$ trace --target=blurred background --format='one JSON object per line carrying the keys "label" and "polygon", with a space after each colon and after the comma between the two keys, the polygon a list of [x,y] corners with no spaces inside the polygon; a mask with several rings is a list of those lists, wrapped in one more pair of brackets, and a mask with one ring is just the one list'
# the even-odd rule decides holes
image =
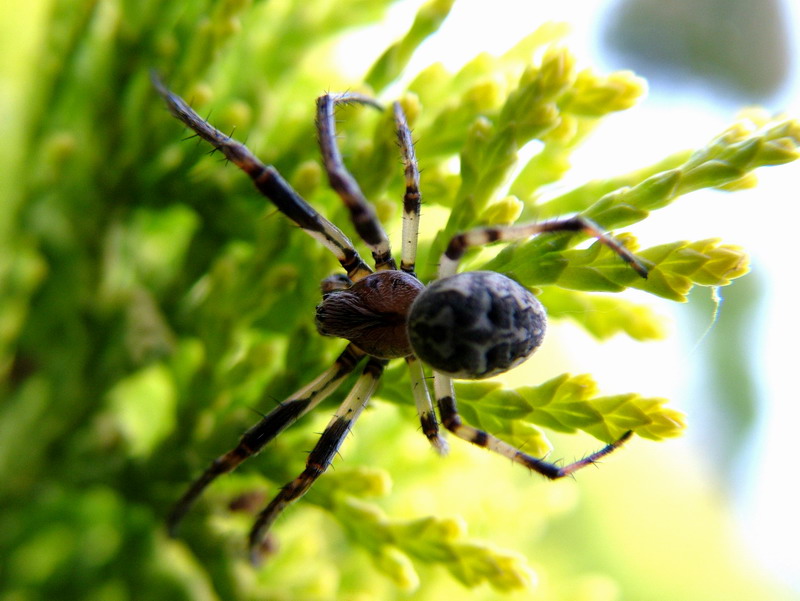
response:
{"label": "blurred background", "polygon": [[[0,482],[0,600],[63,599],[434,599],[457,595],[464,599],[497,599],[502,595],[486,585],[468,590],[434,568],[419,570],[422,583],[416,591],[401,591],[376,572],[363,551],[349,549],[344,535],[315,507],[297,507],[279,526],[284,552],[260,575],[236,559],[232,541],[246,531],[247,515],[214,539],[198,527],[187,536],[189,543],[167,540],[160,528],[164,507],[179,493],[189,465],[198,466],[228,448],[245,422],[220,400],[202,406],[201,433],[220,423],[223,430],[201,449],[189,450],[190,435],[172,433],[190,408],[158,403],[175,392],[145,385],[134,390],[152,411],[153,441],[134,448],[120,444],[118,403],[105,387],[79,391],[75,370],[117,364],[69,320],[80,303],[66,292],[97,275],[77,267],[83,258],[106,251],[73,225],[46,212],[61,197],[80,200],[87,185],[156,203],[163,192],[176,199],[190,187],[208,185],[202,168],[189,168],[163,142],[182,136],[178,127],[157,134],[165,149],[153,154],[146,143],[154,120],[120,126],[112,115],[154,102],[144,76],[123,101],[94,77],[101,70],[89,47],[75,54],[75,68],[47,81],[59,113],[35,104],[41,69],[49,75],[58,58],[45,52],[81,30],[81,23],[128,21],[112,38],[94,34],[93,41],[131,58],[108,60],[121,80],[174,53],[170,36],[140,25],[157,10],[106,0],[73,3],[37,1],[0,7],[0,117],[5,142],[0,149],[0,241],[4,246],[1,330],[5,362],[14,353],[17,331],[28,331],[26,344],[47,347],[52,342],[26,320],[38,311],[65,326],[57,338],[77,342],[73,356],[59,355],[54,379],[28,378],[38,367],[16,359],[0,392]],[[798,217],[796,164],[760,170],[758,188],[732,193],[705,190],[684,197],[633,229],[643,247],[673,240],[716,237],[748,249],[753,273],[716,292],[699,287],[685,306],[636,295],[665,318],[667,338],[645,344],[618,337],[600,344],[570,323],[553,322],[543,353],[504,380],[512,384],[539,382],[565,371],[594,374],[604,394],[629,391],[666,398],[689,417],[686,436],[660,443],[639,440],[574,482],[544,483],[480,450],[456,444],[447,460],[434,458],[404,412],[379,400],[349,441],[337,466],[352,462],[387,470],[395,489],[381,504],[391,516],[447,515],[465,519],[471,536],[525,555],[536,574],[534,588],[507,594],[510,599],[624,600],[800,599],[798,490],[793,481],[793,424],[800,423],[794,374],[800,325],[794,306],[797,288],[788,250]],[[563,43],[599,72],[630,68],[649,81],[649,96],[636,108],[608,117],[572,158],[573,169],[552,191],[553,195],[590,180],[628,172],[683,149],[701,147],[733,121],[742,107],[759,106],[772,113],[800,114],[798,46],[800,6],[789,0],[630,0],[542,2],[458,0],[440,30],[415,52],[396,90],[434,60],[455,71],[481,51],[499,55],[546,21],[569,22],[572,31]],[[335,70],[330,82],[307,81],[309,103],[326,86],[357,85],[386,44],[407,32],[422,1],[402,0],[365,17],[363,2],[338,1],[334,12],[342,20],[325,51]],[[269,55],[254,23],[268,13],[256,2],[201,2],[163,11],[162,27],[191,37],[196,15],[207,10],[212,19],[235,12],[259,57]],[[332,353],[316,347],[285,377],[279,361],[262,376],[274,392],[291,390]],[[106,157],[116,170],[88,183],[66,168],[53,179],[50,165],[72,165],[65,157],[94,150],[91,165],[100,175]],[[254,475],[261,470],[284,473],[266,453],[233,484],[220,483],[218,498],[264,483]],[[579,456],[598,444],[591,437],[555,436],[553,458]],[[38,236],[58,241],[78,255],[45,264],[36,259]],[[232,52],[225,65],[234,74],[223,83],[236,90],[235,78],[258,79],[263,70],[242,63],[243,53]],[[279,453],[304,449],[325,416],[290,433]],[[225,228],[248,233],[239,196],[219,216]],[[266,358],[304,348],[314,333],[267,345]],[[97,136],[77,144],[69,135],[72,115]],[[190,238],[197,224],[178,211],[169,217]],[[30,230],[16,231],[15,215],[28,203],[37,208],[26,215]],[[204,37],[244,44],[235,28]],[[273,48],[272,74],[292,48]],[[91,102],[103,108],[88,122],[79,107]],[[27,154],[36,135],[47,142],[41,155]],[[162,173],[181,164],[185,172],[167,181]],[[69,29],[51,25],[72,10]],[[69,79],[77,73],[86,79],[76,93]],[[111,329],[98,338],[106,342],[123,333]],[[269,106],[260,119],[282,113],[280,107]],[[130,129],[142,134],[134,143],[122,135]],[[227,181],[213,181],[219,188],[241,190]],[[191,363],[191,349],[182,348],[181,362]],[[207,415],[216,408],[224,412],[218,423]],[[191,190],[188,194],[212,197],[212,190]],[[93,325],[99,331],[107,325],[102,314]],[[251,114],[237,104],[233,117]],[[120,208],[110,196],[109,215]],[[103,282],[100,294],[119,284]],[[278,11],[292,2],[272,2]]]}

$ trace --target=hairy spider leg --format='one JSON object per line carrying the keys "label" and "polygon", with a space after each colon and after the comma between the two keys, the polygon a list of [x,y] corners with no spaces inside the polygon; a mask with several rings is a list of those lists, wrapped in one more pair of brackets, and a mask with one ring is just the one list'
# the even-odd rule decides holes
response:
{"label": "hairy spider leg", "polygon": [[285,215],[311,236],[318,240],[334,254],[351,280],[358,281],[373,271],[362,259],[347,236],[336,226],[321,215],[295,191],[290,186],[273,166],[264,164],[245,146],[215,128],[202,118],[180,97],[168,90],[153,72],[152,77],[153,85],[165,101],[172,115],[192,130],[250,176],[256,188],[265,196]]}
{"label": "hairy spider leg", "polygon": [[[403,201],[403,216],[401,270],[416,277],[415,270],[421,203],[421,195],[419,189],[419,171],[410,129],[404,112],[399,102],[394,102],[393,111],[398,141],[404,166],[405,190]],[[408,365],[412,389],[418,414],[423,432],[435,450],[442,455],[446,454],[448,449],[447,442],[440,434],[439,426],[428,388],[422,364],[415,355],[410,355],[405,358]]]}
{"label": "hairy spider leg", "polygon": [[261,451],[265,445],[298,419],[310,411],[337,389],[342,382],[355,368],[366,354],[352,344],[348,344],[332,366],[310,383],[296,392],[265,416],[255,425],[246,431],[235,448],[214,460],[204,472],[187,490],[174,506],[167,519],[168,530],[171,536],[175,535],[179,524],[188,511],[207,486],[220,475],[230,472],[245,460]]}
{"label": "hairy spider leg", "polygon": [[336,412],[307,458],[306,467],[298,477],[286,484],[258,516],[250,533],[249,542],[251,561],[255,564],[260,563],[262,543],[275,520],[286,507],[303,496],[317,479],[324,473],[333,460],[344,440],[376,389],[379,380],[388,361],[371,357],[367,362],[361,375]]}
{"label": "hairy spider leg", "polygon": [[530,237],[536,234],[548,232],[571,231],[581,231],[597,239],[616,253],[638,273],[641,277],[646,278],[649,270],[642,261],[612,237],[603,232],[597,224],[582,216],[575,216],[569,218],[540,223],[515,225],[507,227],[495,227],[477,228],[454,236],[451,240],[441,259],[438,275],[439,278],[455,275],[460,260],[467,249],[484,245],[499,240],[516,240]]}
{"label": "hairy spider leg", "polygon": [[404,166],[405,190],[403,201],[403,218],[402,241],[401,270],[415,276],[415,268],[421,204],[421,197],[419,189],[419,171],[410,130],[406,117],[399,102],[394,102],[393,107],[396,130]]}
{"label": "hairy spider leg", "polygon": [[439,426],[425,378],[422,362],[414,355],[409,355],[405,359],[409,369],[410,379],[416,406],[423,432],[435,450],[442,455],[447,454],[448,446],[446,441],[440,434]]}
{"label": "hairy spider leg", "polygon": [[567,476],[584,467],[593,464],[619,447],[632,436],[632,431],[627,431],[617,440],[607,445],[601,449],[571,464],[560,466],[529,455],[500,439],[486,432],[464,423],[457,410],[452,380],[449,376],[434,371],[434,387],[442,423],[445,428],[460,438],[480,447],[486,448],[528,468],[550,479],[557,479]]}
{"label": "hairy spider leg", "polygon": [[370,249],[375,262],[376,270],[396,269],[396,265],[391,253],[390,242],[376,214],[373,206],[365,197],[358,183],[345,167],[341,153],[336,142],[335,109],[337,105],[356,103],[368,105],[383,111],[382,106],[374,100],[366,96],[354,93],[341,94],[325,94],[317,99],[317,114],[316,121],[321,152],[331,188],[339,195],[350,213],[351,220],[357,232]]}

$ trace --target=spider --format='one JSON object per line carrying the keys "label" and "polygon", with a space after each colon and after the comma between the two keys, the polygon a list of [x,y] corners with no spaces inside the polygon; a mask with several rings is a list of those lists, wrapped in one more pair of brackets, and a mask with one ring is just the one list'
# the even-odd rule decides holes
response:
{"label": "spider", "polygon": [[330,395],[364,361],[362,371],[308,456],[304,471],[281,489],[257,517],[249,535],[250,557],[257,564],[270,527],[286,507],[300,498],[325,471],[376,389],[386,363],[399,357],[406,361],[422,431],[439,454],[447,452],[421,363],[433,369],[433,387],[441,425],[458,438],[486,448],[552,480],[565,477],[611,453],[632,436],[631,432],[582,459],[562,466],[532,456],[461,420],[456,404],[452,379],[481,379],[500,374],[522,363],[541,345],[547,320],[543,306],[530,291],[503,274],[485,271],[457,273],[460,260],[468,249],[501,240],[517,240],[548,232],[584,232],[609,247],[644,278],[648,270],[639,259],[587,218],[577,216],[541,223],[475,229],[453,236],[440,260],[437,279],[426,286],[414,275],[420,212],[419,173],[409,126],[399,102],[391,105],[405,176],[401,258],[399,270],[391,253],[389,240],[373,209],[346,168],[336,142],[334,110],[340,105],[354,103],[385,110],[376,100],[356,93],[326,94],[316,100],[316,123],[323,162],[332,189],[340,196],[350,214],[354,229],[371,251],[375,266],[374,270],[365,263],[347,237],[299,196],[272,166],[264,165],[243,145],[211,126],[154,75],[152,82],[174,116],[251,177],[256,188],[288,218],[331,251],[346,272],[322,280],[322,301],[316,308],[316,326],[322,335],[340,337],[349,341],[332,366],[272,410],[243,434],[237,446],[214,461],[179,499],[166,521],[171,535],[195,501],[215,478],[231,471]]}

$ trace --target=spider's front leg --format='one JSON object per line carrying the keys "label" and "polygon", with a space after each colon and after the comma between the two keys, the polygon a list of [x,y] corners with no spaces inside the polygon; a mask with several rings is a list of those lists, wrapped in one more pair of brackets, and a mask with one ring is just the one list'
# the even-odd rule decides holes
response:
{"label": "spider's front leg", "polygon": [[330,186],[341,198],[350,213],[351,220],[358,234],[370,248],[378,271],[397,268],[395,262],[391,255],[390,243],[372,205],[365,197],[358,183],[346,168],[336,142],[335,119],[335,106],[356,103],[365,104],[383,111],[382,106],[372,98],[357,93],[342,93],[340,94],[325,94],[317,99],[317,127],[321,152],[325,169],[328,175]]}
{"label": "spider's front leg", "polygon": [[[378,271],[397,268],[391,253],[389,240],[377,217],[374,208],[365,197],[358,183],[345,167],[341,153],[336,143],[335,116],[335,106],[354,103],[363,104],[382,110],[382,106],[372,98],[356,93],[326,94],[317,99],[317,126],[322,157],[331,187],[340,196],[349,212],[356,231],[370,248]],[[398,142],[404,167],[405,189],[403,201],[403,220],[401,270],[414,276],[421,200],[419,189],[419,172],[410,130],[405,113],[399,103],[395,102],[392,108]]]}
{"label": "spider's front leg", "polygon": [[403,201],[403,218],[402,239],[401,270],[415,276],[415,270],[421,206],[420,181],[420,176],[410,129],[404,112],[399,102],[394,102],[393,109],[397,136],[404,168],[405,190]]}
{"label": "spider's front leg", "polygon": [[441,259],[439,269],[439,278],[455,275],[461,258],[468,249],[503,240],[508,241],[524,239],[537,234],[552,232],[582,232],[593,237],[616,253],[642,277],[647,278],[648,268],[642,261],[612,237],[605,233],[596,223],[585,217],[578,215],[573,217],[546,222],[515,225],[506,227],[494,227],[478,228],[453,236]]}
{"label": "spider's front leg", "polygon": [[304,495],[313,484],[327,469],[353,425],[365,407],[370,397],[374,392],[388,360],[371,358],[366,364],[363,372],[321,435],[319,440],[308,456],[305,469],[297,478],[286,484],[263,511],[259,514],[250,534],[249,541],[251,561],[255,564],[260,563],[262,556],[261,551],[263,542],[269,529],[275,520],[286,507]]}
{"label": "spider's front leg", "polygon": [[219,151],[229,160],[249,175],[257,189],[273,203],[275,207],[307,233],[319,241],[331,251],[345,270],[351,280],[356,281],[371,273],[372,269],[362,260],[352,243],[342,231],[320,214],[295,191],[273,166],[264,164],[244,145],[216,129],[203,119],[180,97],[169,90],[153,72],[151,79],[155,88],[165,101],[172,115]]}

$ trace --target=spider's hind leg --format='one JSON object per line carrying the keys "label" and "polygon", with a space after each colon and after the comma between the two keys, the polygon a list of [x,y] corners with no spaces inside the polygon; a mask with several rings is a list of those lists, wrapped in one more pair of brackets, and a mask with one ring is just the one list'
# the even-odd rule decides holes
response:
{"label": "spider's hind leg", "polygon": [[269,529],[275,520],[286,507],[304,495],[313,484],[328,468],[354,423],[365,407],[376,388],[387,361],[371,357],[366,364],[363,372],[321,435],[317,443],[308,456],[305,469],[298,477],[286,484],[258,516],[251,531],[249,540],[251,560],[256,564],[261,562],[260,549]]}
{"label": "spider's hind leg", "polygon": [[486,448],[528,468],[550,479],[558,479],[572,474],[579,469],[595,463],[618,448],[632,436],[632,431],[628,431],[617,440],[607,445],[601,449],[577,461],[566,465],[560,466],[529,455],[498,438],[486,432],[464,423],[457,410],[454,391],[451,378],[435,372],[435,381],[434,385],[442,423],[447,429],[460,438],[478,446]]}
{"label": "spider's hind leg", "polygon": [[298,419],[310,411],[331,394],[355,368],[365,354],[350,343],[336,360],[334,364],[309,384],[299,390],[265,416],[255,425],[245,432],[235,448],[214,460],[198,479],[194,482],[174,506],[167,519],[167,525],[170,535],[174,536],[182,519],[202,493],[218,476],[232,471],[245,460],[261,451],[265,445]]}
{"label": "spider's hind leg", "polygon": [[423,433],[429,441],[436,452],[442,455],[447,454],[448,448],[446,440],[441,436],[439,426],[425,378],[421,361],[414,355],[410,355],[405,358],[409,371],[412,389]]}

